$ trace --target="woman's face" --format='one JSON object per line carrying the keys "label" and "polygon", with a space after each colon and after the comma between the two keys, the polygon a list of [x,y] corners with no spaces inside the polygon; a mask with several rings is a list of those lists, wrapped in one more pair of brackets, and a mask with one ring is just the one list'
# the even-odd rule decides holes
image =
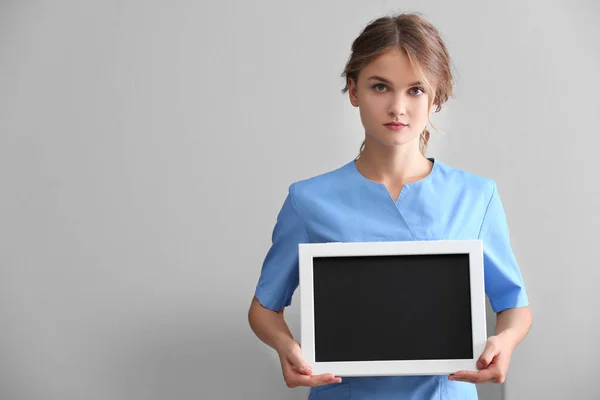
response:
{"label": "woman's face", "polygon": [[[358,86],[351,78],[349,84],[349,93],[351,104],[360,109],[360,115],[367,139],[372,139],[384,146],[397,146],[418,141],[421,133],[425,127],[428,120],[428,95],[424,92],[424,88],[418,80],[416,75],[405,52],[394,47],[376,58],[360,71],[358,79]],[[401,128],[385,125],[394,122],[399,122],[407,125]]]}

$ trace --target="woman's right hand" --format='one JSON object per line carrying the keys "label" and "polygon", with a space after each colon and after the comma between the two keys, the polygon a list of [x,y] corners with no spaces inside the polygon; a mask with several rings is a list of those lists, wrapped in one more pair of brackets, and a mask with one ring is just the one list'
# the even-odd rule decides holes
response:
{"label": "woman's right hand", "polygon": [[302,357],[300,345],[296,340],[290,340],[285,346],[278,351],[282,368],[283,375],[287,386],[290,388],[301,386],[310,386],[310,387],[341,382],[341,377],[337,377],[333,374],[329,373],[317,375],[312,375],[312,370]]}

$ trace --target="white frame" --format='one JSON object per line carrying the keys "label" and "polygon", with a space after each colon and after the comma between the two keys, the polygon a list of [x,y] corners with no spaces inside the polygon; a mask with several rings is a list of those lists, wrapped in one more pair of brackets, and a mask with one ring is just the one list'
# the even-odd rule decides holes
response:
{"label": "white frame", "polygon": [[[301,348],[304,359],[312,368],[315,374],[332,373],[338,376],[432,375],[450,374],[462,370],[477,371],[476,362],[485,348],[487,339],[483,259],[483,244],[481,240],[441,240],[435,241],[369,242],[299,243],[299,279],[301,327]],[[425,255],[429,254],[469,254],[472,322],[473,359],[431,360],[364,361],[341,362],[315,362],[313,282],[313,257],[342,256]]]}

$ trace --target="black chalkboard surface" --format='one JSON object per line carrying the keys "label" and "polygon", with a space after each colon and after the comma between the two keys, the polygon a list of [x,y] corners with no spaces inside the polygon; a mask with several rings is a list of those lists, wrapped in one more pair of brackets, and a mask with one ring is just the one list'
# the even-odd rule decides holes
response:
{"label": "black chalkboard surface", "polygon": [[313,259],[315,355],[316,361],[434,360],[439,359],[464,359],[473,357],[469,260],[469,254],[429,254],[424,255],[371,256],[357,257],[317,257]]}

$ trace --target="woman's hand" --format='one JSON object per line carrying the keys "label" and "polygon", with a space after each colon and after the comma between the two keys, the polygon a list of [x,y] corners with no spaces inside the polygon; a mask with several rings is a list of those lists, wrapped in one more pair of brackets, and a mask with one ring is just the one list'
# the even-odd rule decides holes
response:
{"label": "woman's hand", "polygon": [[448,380],[455,381],[459,381],[468,382],[476,384],[489,382],[498,383],[503,383],[505,379],[508,370],[513,349],[510,343],[499,336],[491,336],[488,340],[484,351],[478,360],[477,364],[478,372],[470,371],[459,371],[449,376]]}
{"label": "woman's hand", "polygon": [[301,386],[316,386],[341,382],[341,378],[329,373],[318,375],[312,375],[312,370],[302,357],[300,345],[296,340],[291,340],[282,348],[278,350],[284,378],[286,385],[290,388]]}

